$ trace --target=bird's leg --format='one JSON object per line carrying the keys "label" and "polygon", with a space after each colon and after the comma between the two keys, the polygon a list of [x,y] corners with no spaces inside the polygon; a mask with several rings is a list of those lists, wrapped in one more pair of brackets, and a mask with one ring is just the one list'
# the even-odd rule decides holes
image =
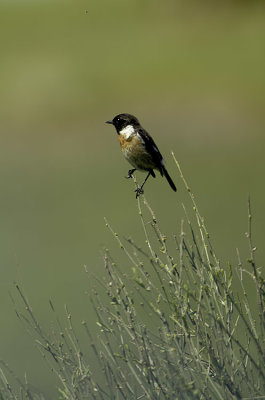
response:
{"label": "bird's leg", "polygon": [[137,198],[141,195],[139,194],[143,194],[144,193],[143,188],[144,185],[151,174],[151,171],[149,171],[144,181],[141,185],[140,187],[139,187],[135,190],[136,194],[136,198]]}
{"label": "bird's leg", "polygon": [[132,178],[132,174],[136,171],[136,168],[132,169],[131,168],[128,172],[128,176],[125,178],[129,179],[127,178]]}

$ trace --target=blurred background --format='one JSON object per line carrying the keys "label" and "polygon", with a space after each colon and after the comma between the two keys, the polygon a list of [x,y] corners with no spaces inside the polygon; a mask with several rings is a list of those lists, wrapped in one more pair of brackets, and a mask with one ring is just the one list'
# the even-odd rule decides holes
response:
{"label": "blurred background", "polygon": [[[0,100],[1,133],[0,140],[0,308],[1,316],[0,355],[18,375],[23,376],[26,370],[28,380],[50,398],[55,395],[54,378],[40,357],[32,341],[16,316],[11,298],[15,295],[14,282],[19,282],[23,287],[34,311],[45,328],[50,329],[53,317],[48,303],[51,298],[59,315],[64,315],[64,304],[68,305],[78,326],[84,318],[93,326],[86,293],[88,286],[83,265],[99,276],[103,273],[103,253],[106,246],[115,255],[117,245],[104,224],[104,216],[121,236],[132,236],[141,244],[143,236],[134,194],[133,182],[124,180],[129,166],[120,153],[115,130],[104,122],[123,112],[134,113],[154,138],[166,161],[169,172],[178,187],[178,192],[174,193],[162,177],[147,182],[145,193],[161,222],[161,229],[168,234],[179,232],[183,212],[181,203],[185,197],[185,191],[171,156],[173,150],[194,193],[220,259],[237,265],[236,248],[240,250],[243,261],[248,255],[248,244],[245,237],[247,229],[247,198],[251,196],[254,221],[253,232],[259,262],[264,261],[265,191],[264,187],[265,67],[265,2],[251,1],[217,2],[136,0],[68,1],[1,0],[0,9],[0,37],[1,47],[0,80],[1,93]],[[138,173],[138,180],[142,181],[145,175]]]}

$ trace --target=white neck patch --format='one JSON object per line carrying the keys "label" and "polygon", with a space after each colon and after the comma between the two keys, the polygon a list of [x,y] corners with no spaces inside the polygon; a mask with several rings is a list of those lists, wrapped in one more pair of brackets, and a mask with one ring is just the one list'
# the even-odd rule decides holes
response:
{"label": "white neck patch", "polygon": [[135,133],[135,130],[133,126],[132,125],[128,125],[120,131],[119,134],[123,135],[127,139],[133,134]]}

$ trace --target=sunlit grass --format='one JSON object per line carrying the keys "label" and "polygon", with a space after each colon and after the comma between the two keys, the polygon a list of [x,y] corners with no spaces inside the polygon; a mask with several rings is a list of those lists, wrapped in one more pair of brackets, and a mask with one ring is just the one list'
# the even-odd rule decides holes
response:
{"label": "sunlit grass", "polygon": [[[86,337],[81,340],[77,335],[70,311],[66,307],[67,324],[58,320],[52,330],[43,329],[20,286],[16,285],[20,299],[17,314],[31,334],[41,353],[58,380],[58,398],[69,399],[245,399],[264,398],[265,391],[264,304],[264,281],[261,275],[261,269],[255,260],[255,248],[251,233],[252,215],[249,201],[248,213],[249,227],[247,237],[250,255],[246,263],[241,260],[238,250],[238,265],[222,265],[213,248],[208,231],[198,209],[195,198],[183,175],[178,163],[173,155],[183,183],[189,195],[190,201],[183,205],[183,220],[179,222],[180,229],[174,236],[163,233],[154,211],[144,196],[138,199],[139,222],[145,238],[143,244],[130,237],[122,240],[106,220],[106,226],[114,237],[122,253],[120,258],[114,261],[109,250],[104,254],[105,274],[103,278],[94,274],[92,286],[90,273],[87,267],[89,298],[94,310],[97,334],[93,334],[95,326],[91,327],[91,321],[82,321]],[[3,362],[0,377],[0,399],[43,399],[42,395],[16,377]],[[94,355],[86,357],[88,346]],[[55,307],[50,303],[53,313]]]}

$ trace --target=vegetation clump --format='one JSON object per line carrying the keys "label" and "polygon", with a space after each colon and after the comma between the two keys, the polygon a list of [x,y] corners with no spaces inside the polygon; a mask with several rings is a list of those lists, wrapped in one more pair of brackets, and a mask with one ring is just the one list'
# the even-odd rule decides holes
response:
{"label": "vegetation clump", "polygon": [[[121,256],[121,261],[114,261],[109,251],[105,251],[104,260],[106,273],[104,280],[95,277],[90,299],[95,313],[98,330],[96,337],[91,331],[89,324],[82,322],[87,338],[85,342],[79,339],[72,322],[72,317],[67,309],[68,327],[63,328],[58,321],[58,328],[47,334],[41,327],[20,287],[16,285],[26,311],[17,315],[28,324],[35,337],[41,352],[58,378],[59,393],[58,398],[71,400],[96,399],[167,399],[171,400],[200,399],[265,399],[265,367],[264,318],[265,312],[264,281],[255,259],[255,247],[252,242],[251,224],[252,220],[250,201],[248,209],[248,239],[250,255],[246,263],[242,262],[238,250],[238,265],[222,264],[216,255],[203,219],[200,214],[194,197],[183,176],[178,163],[174,158],[184,184],[189,194],[191,205],[183,205],[185,218],[181,223],[179,233],[175,235],[163,235],[154,212],[143,195],[138,200],[139,214],[145,239],[142,245],[129,238],[121,240],[106,220],[107,225],[125,256]],[[19,391],[13,388],[7,377],[11,373],[4,363],[1,372],[0,399],[45,399],[41,395],[35,393],[25,384],[18,380]],[[93,359],[84,355],[88,346],[93,350]]]}

